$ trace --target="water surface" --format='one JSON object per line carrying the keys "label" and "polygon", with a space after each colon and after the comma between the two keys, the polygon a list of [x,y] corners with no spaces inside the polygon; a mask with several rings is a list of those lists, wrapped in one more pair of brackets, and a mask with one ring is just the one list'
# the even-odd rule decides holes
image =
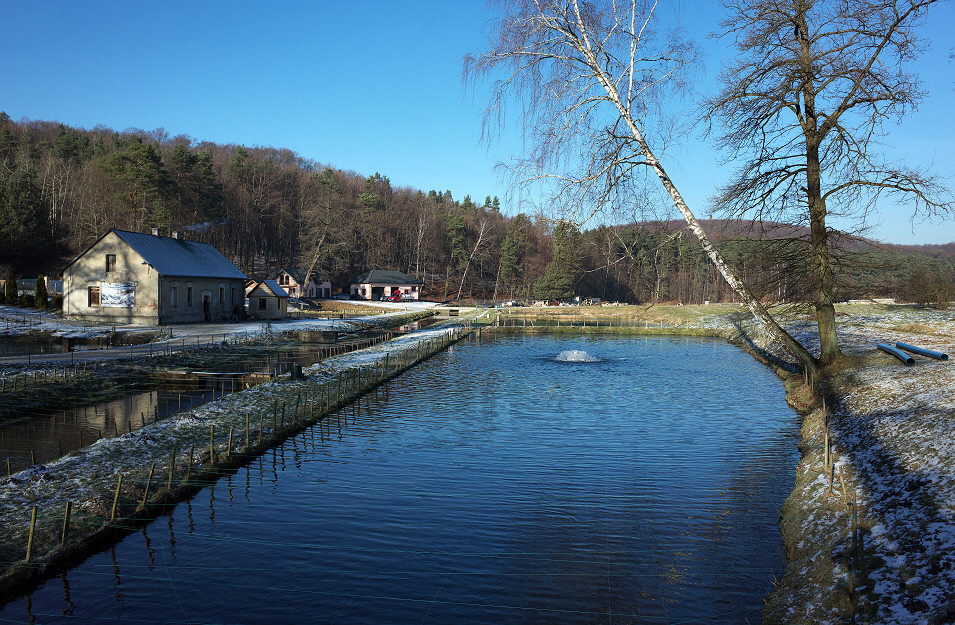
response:
{"label": "water surface", "polygon": [[[778,528],[778,511],[793,483],[799,418],[786,407],[781,386],[772,373],[736,349],[715,340],[599,336],[561,337],[494,337],[456,346],[410,371],[374,395],[284,444],[142,530],[0,611],[0,622],[68,622],[72,620],[163,623],[757,623],[774,575],[780,577],[784,563]],[[585,352],[597,361],[556,359],[561,352]]]}

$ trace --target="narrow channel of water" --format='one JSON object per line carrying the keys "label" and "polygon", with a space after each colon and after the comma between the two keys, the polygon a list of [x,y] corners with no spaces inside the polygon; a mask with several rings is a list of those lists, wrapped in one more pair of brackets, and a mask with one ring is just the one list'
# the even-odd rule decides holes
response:
{"label": "narrow channel of water", "polygon": [[0,621],[50,623],[75,620],[166,623],[757,623],[763,599],[784,567],[777,513],[793,482],[799,424],[772,373],[723,341],[602,336],[486,337],[434,357],[372,395],[274,450],[137,533],[0,610]]}
{"label": "narrow channel of water", "polygon": [[[301,344],[252,361],[224,362],[197,383],[175,384],[169,380],[152,384],[150,390],[131,392],[115,399],[75,409],[36,409],[22,414],[16,422],[0,424],[0,474],[17,472],[36,464],[46,464],[64,455],[93,443],[100,438],[118,436],[136,430],[155,421],[204,404],[245,388],[248,382],[243,376],[249,373],[280,375],[289,371],[293,364],[308,366],[319,361],[324,344]],[[398,332],[420,329],[417,323],[392,330]]]}

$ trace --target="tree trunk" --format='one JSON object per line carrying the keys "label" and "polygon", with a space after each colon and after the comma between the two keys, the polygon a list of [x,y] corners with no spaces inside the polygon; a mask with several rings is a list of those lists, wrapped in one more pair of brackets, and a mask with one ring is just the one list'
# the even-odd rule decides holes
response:
{"label": "tree trunk", "polygon": [[800,3],[797,14],[797,35],[801,41],[802,91],[805,115],[802,124],[806,148],[807,167],[806,172],[806,189],[808,210],[810,219],[811,265],[815,280],[815,305],[820,344],[820,354],[819,363],[823,366],[829,365],[841,355],[836,331],[831,261],[826,224],[827,208],[821,192],[821,178],[819,148],[821,140],[815,106],[816,89],[813,82],[814,70],[810,45],[810,32],[806,18],[806,6]]}
{"label": "tree trunk", "polygon": [[773,338],[782,344],[787,351],[805,368],[814,372],[818,366],[816,359],[797,341],[781,327],[738,277],[709,239],[660,164],[642,141],[645,150],[644,156],[659,178],[693,234],[697,237],[704,251],[729,285],[741,298],[757,320],[762,324]]}
{"label": "tree trunk", "polygon": [[827,240],[825,200],[821,196],[821,187],[817,146],[810,146],[807,152],[807,190],[809,209],[812,270],[816,278],[815,300],[814,305],[816,313],[820,344],[820,365],[827,366],[841,356],[836,329],[832,277],[831,256]]}
{"label": "tree trunk", "polygon": [[691,231],[698,239],[704,251],[717,268],[728,284],[739,296],[755,317],[773,338],[777,341],[807,370],[814,371],[818,368],[819,363],[805,348],[781,327],[738,277],[706,235],[702,227],[651,150],[628,110],[624,105],[616,88],[599,69],[600,65],[592,55],[589,58],[591,68],[596,71],[605,90],[614,102],[621,116],[627,124],[631,134],[642,152],[647,165],[655,172]]}

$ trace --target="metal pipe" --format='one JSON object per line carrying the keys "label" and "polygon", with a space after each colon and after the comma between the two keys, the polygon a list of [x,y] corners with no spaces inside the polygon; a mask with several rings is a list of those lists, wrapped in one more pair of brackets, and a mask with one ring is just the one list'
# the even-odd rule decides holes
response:
{"label": "metal pipe", "polygon": [[882,343],[878,343],[877,348],[896,357],[906,365],[910,366],[915,364],[915,359],[892,346]]}
{"label": "metal pipe", "polygon": [[895,346],[899,349],[935,359],[943,361],[947,361],[949,358],[947,354],[933,351],[926,349],[914,346],[901,342],[897,342]]}

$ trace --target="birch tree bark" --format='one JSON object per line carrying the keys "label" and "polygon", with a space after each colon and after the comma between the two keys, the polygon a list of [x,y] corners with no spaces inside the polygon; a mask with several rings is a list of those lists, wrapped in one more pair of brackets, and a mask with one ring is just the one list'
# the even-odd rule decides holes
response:
{"label": "birch tree bark", "polygon": [[[647,119],[668,89],[679,89],[694,58],[694,48],[674,35],[655,32],[654,20],[658,2],[647,1],[507,0],[499,3],[505,15],[496,24],[495,36],[488,51],[465,59],[465,78],[469,80],[501,71],[505,77],[493,82],[492,97],[484,122],[490,126],[502,122],[505,105],[510,98],[519,98],[524,114],[524,133],[531,138],[531,154],[520,164],[529,174],[526,179],[552,184],[557,198],[582,210],[579,221],[585,221],[607,205],[633,200],[630,184],[638,170],[651,170],[711,261],[772,338],[780,344],[803,366],[814,371],[818,361],[776,322],[713,245],[652,149],[645,133]],[[566,169],[569,162],[572,173],[548,173],[548,166]]]}

